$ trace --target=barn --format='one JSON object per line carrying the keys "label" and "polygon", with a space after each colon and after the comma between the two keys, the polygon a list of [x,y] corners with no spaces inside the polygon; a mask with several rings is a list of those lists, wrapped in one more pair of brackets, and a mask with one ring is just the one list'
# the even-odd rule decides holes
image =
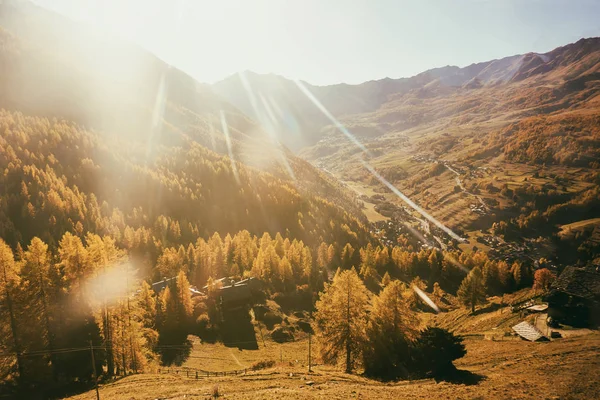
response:
{"label": "barn", "polygon": [[552,285],[550,292],[545,298],[548,303],[548,316],[557,322],[577,327],[592,326],[597,326],[600,322],[600,274],[596,269],[590,268],[582,268],[570,266],[565,268]]}

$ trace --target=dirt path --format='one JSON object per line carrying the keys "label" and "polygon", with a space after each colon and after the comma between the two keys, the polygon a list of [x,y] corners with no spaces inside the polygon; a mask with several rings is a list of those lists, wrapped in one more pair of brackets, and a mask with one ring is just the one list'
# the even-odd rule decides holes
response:
{"label": "dirt path", "polygon": [[231,349],[229,351],[234,361],[242,368],[247,368],[247,366],[242,364],[241,363],[235,355]]}
{"label": "dirt path", "polygon": [[486,211],[488,208],[486,204],[480,196],[467,191],[463,184],[461,179],[460,178],[460,173],[454,169],[446,163],[442,164],[450,171],[456,175],[455,179],[457,184],[463,192],[471,196],[475,197],[484,208]]}

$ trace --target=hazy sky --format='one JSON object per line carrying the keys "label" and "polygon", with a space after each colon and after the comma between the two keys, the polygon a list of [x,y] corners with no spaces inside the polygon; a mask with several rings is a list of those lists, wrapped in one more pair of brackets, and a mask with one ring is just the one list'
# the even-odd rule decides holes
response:
{"label": "hazy sky", "polygon": [[430,68],[448,65],[464,66],[472,63],[531,51],[544,52],[584,37],[600,36],[600,0],[440,0],[436,1],[370,0],[65,0],[34,0],[38,4],[130,39],[203,82],[214,82],[239,71],[250,70],[261,73],[273,72],[291,78],[299,78],[314,84],[357,83],[373,79],[411,76]]}

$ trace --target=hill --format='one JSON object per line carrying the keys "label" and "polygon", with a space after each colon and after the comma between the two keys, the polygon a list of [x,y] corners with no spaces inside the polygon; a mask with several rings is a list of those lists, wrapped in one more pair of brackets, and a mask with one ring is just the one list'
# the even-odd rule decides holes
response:
{"label": "hill", "polygon": [[[456,364],[466,378],[461,382],[449,382],[429,380],[420,380],[395,383],[382,383],[353,375],[343,374],[329,367],[317,366],[312,374],[307,373],[305,368],[285,363],[264,371],[250,372],[242,376],[204,378],[186,378],[184,372],[178,374],[153,374],[132,376],[100,387],[101,398],[110,400],[157,398],[210,398],[216,386],[220,395],[225,398],[253,399],[288,398],[303,399],[318,398],[345,399],[349,398],[382,399],[411,398],[419,399],[440,398],[478,398],[495,399],[518,398],[524,399],[555,398],[586,399],[600,396],[600,388],[593,374],[599,363],[597,351],[600,341],[598,334],[549,343],[525,343],[519,340],[498,342],[470,339],[466,341],[467,355]],[[93,399],[96,393],[92,391],[71,398],[78,400]]]}

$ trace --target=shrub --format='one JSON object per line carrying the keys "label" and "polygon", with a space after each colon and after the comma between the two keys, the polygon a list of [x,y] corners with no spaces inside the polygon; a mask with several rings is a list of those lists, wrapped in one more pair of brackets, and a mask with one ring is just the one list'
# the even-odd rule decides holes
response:
{"label": "shrub", "polygon": [[273,367],[275,365],[275,361],[273,360],[261,360],[263,361],[254,362],[256,363],[252,364],[250,368],[254,371]]}
{"label": "shrub", "polygon": [[453,372],[455,368],[452,362],[455,360],[464,356],[466,352],[462,337],[456,336],[445,329],[429,327],[422,331],[414,344],[412,354],[418,370],[425,375],[438,377]]}
{"label": "shrub", "polygon": [[217,332],[216,328],[212,325],[208,314],[203,314],[198,316],[196,320],[196,330],[197,334],[202,340],[210,342],[214,342],[216,340]]}

